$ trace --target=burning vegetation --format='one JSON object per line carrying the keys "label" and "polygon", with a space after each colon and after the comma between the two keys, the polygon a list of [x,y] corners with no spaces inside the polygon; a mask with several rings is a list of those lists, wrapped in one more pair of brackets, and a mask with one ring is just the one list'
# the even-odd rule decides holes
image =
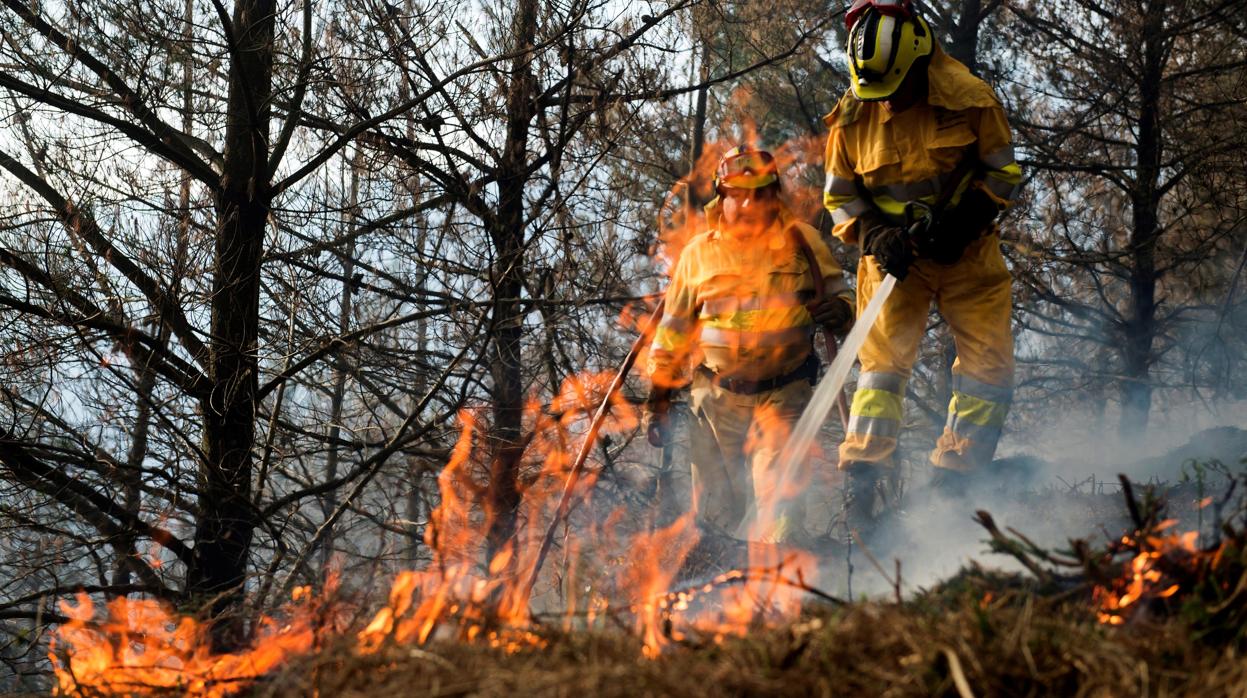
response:
{"label": "burning vegetation", "polygon": [[[231,653],[213,652],[212,625],[155,600],[118,597],[99,608],[86,593],[60,607],[63,616],[49,653],[60,696],[401,695],[419,692],[470,694],[556,693],[721,695],[725,693],[951,695],[1190,692],[1214,676],[1223,693],[1247,690],[1247,669],[1226,662],[1241,649],[1247,602],[1246,524],[1241,510],[1216,522],[1216,535],[1201,541],[1198,531],[1182,532],[1150,489],[1137,501],[1130,480],[1121,481],[1133,528],[1099,546],[1075,540],[1067,552],[1047,551],[1013,528],[1003,533],[988,512],[977,513],[996,551],[1016,557],[1032,577],[988,572],[976,566],[907,600],[898,588],[891,603],[836,598],[819,587],[819,572],[845,552],[840,540],[817,547],[775,543],[757,529],[749,543],[697,525],[691,512],[664,522],[622,505],[602,511],[593,500],[594,484],[610,464],[610,438],[634,435],[641,415],[618,388],[632,363],[644,361],[658,312],[630,306],[619,324],[641,336],[620,373],[573,374],[547,404],[531,397],[524,406],[513,499],[498,494],[498,458],[489,411],[461,409],[459,437],[437,479],[437,503],[423,532],[431,562],[395,575],[381,608],[365,608],[330,575],[320,590],[297,586],[280,609],[252,621],[252,643]],[[728,146],[711,141],[693,172],[666,201],[662,243],[671,260],[707,222],[693,203],[709,189],[709,171]],[[810,158],[816,147],[797,141],[776,151],[784,166]],[[803,213],[818,206],[817,192],[800,186],[788,196]],[[1221,513],[1236,491],[1232,486],[1215,508]]]}
{"label": "burning vegetation", "polygon": [[[694,583],[680,581],[699,538],[689,516],[653,531],[629,525],[618,511],[581,535],[566,534],[564,572],[528,593],[525,583],[535,561],[538,529],[495,553],[482,571],[465,554],[483,541],[472,474],[484,465],[472,455],[479,422],[465,413],[459,443],[441,481],[444,497],[428,541],[439,552],[436,565],[394,578],[387,603],[369,618],[342,596],[333,577],[319,594],[300,586],[276,617],[259,619],[253,646],[235,653],[211,654],[206,625],[155,601],[116,598],[99,613],[86,594],[61,608],[69,620],[58,628],[51,653],[61,696],[398,695],[424,688],[454,687],[456,693],[595,691],[604,694],[762,692],[801,695],[820,690],[966,695],[1085,692],[1230,695],[1247,688],[1247,668],[1233,659],[1242,651],[1247,610],[1247,512],[1234,496],[1247,476],[1239,475],[1216,501],[1205,497],[1197,506],[1216,509],[1211,534],[1179,533],[1163,496],[1120,479],[1132,529],[1099,545],[1074,540],[1067,551],[1048,551],[1014,529],[1001,530],[987,511],[977,513],[995,551],[1015,557],[1031,574],[992,572],[976,566],[908,600],[848,603],[820,591],[807,578],[813,558],[774,546],[755,545],[750,558],[759,563]],[[526,490],[538,522],[552,505],[554,478],[567,463],[559,458],[555,438],[545,453]],[[598,395],[589,384],[565,385],[564,397],[573,401]],[[550,420],[551,435],[567,437],[572,418]]]}
{"label": "burning vegetation", "polygon": [[[583,439],[583,415],[607,398],[613,408],[601,431],[606,434],[636,429],[634,409],[616,392],[606,398],[611,375],[570,378],[549,406],[531,402],[525,414],[532,435],[525,449],[525,468],[515,535],[499,547],[492,546],[489,534],[499,513],[490,509],[489,458],[480,446],[485,428],[476,412],[463,411],[459,439],[439,478],[440,504],[432,514],[425,540],[435,555],[427,568],[402,572],[393,580],[387,603],[360,627],[351,628],[349,619],[363,612],[342,599],[332,576],[318,596],[301,586],[275,615],[257,620],[253,646],[234,653],[212,654],[209,625],[153,600],[113,599],[100,614],[86,593],[60,607],[68,620],[58,627],[50,654],[61,695],[161,695],[169,693],[213,697],[235,694],[298,656],[336,644],[358,657],[388,653],[393,648],[455,643],[512,653],[543,650],[553,642],[551,633],[622,628],[637,638],[642,656],[657,658],[667,646],[695,637],[721,638],[796,616],[815,566],[810,555],[767,544],[740,548],[753,565],[699,583],[677,582],[700,535],[690,512],[666,527],[630,520],[622,508],[583,527],[569,527],[560,497]],[[559,530],[561,558],[557,574],[539,576],[545,534]],[[588,500],[594,472],[576,480],[576,502]]]}

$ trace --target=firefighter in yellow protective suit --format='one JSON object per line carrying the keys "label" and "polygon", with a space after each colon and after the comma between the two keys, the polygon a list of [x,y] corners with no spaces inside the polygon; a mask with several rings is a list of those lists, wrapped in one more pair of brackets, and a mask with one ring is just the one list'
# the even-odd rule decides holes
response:
{"label": "firefighter in yellow protective suit", "polygon": [[671,392],[691,382],[690,456],[696,517],[701,526],[773,542],[794,541],[802,536],[799,506],[784,505],[786,514],[766,518],[768,531],[751,530],[745,519],[751,508],[775,507],[795,493],[776,492],[778,456],[809,399],[819,366],[812,340],[816,324],[843,333],[853,322],[853,295],[840,268],[817,230],[794,219],[781,201],[776,161],[768,152],[742,147],[725,154],[715,175],[716,199],[707,206],[708,231],[691,238],[676,262],[666,294],[664,314],[654,336],[647,367],[654,385],[647,405],[648,438],[655,447],[662,446],[669,437],[668,413]]}
{"label": "firefighter in yellow protective suit", "polygon": [[[849,478],[847,513],[851,524],[870,530],[877,522],[874,508],[878,482],[892,462],[902,421],[902,401],[933,299],[954,335],[957,353],[946,426],[929,458],[936,469],[935,486],[955,494],[962,493],[973,473],[990,464],[1010,405],[1014,368],[1011,322],[1011,276],[1001,255],[995,217],[1011,204],[1021,178],[1004,112],[990,87],[941,50],[928,23],[904,1],[859,0],[849,11],[848,59],[852,86],[825,120],[830,130],[826,150],[824,204],[833,217],[835,236],[862,249],[857,298],[860,313],[888,272],[899,280],[860,352],[861,370],[839,463]],[[913,221],[924,221],[916,238],[907,229]],[[944,203],[942,212],[930,210],[936,203]]]}

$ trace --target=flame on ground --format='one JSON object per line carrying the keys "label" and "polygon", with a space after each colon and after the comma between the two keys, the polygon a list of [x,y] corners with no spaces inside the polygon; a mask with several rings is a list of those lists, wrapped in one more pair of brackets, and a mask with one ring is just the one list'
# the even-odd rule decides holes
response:
{"label": "flame on ground", "polygon": [[1122,625],[1149,602],[1173,597],[1181,588],[1166,571],[1168,567],[1180,565],[1193,568],[1199,556],[1212,554],[1197,549],[1198,532],[1192,531],[1181,534],[1158,535],[1177,522],[1171,519],[1158,524],[1155,530],[1156,535],[1125,535],[1118,541],[1120,550],[1137,552],[1125,567],[1123,574],[1106,586],[1097,586],[1093,591],[1093,598],[1097,605],[1097,617],[1103,624]]}
{"label": "flame on ground", "polygon": [[[604,627],[605,619],[630,618],[644,656],[653,658],[691,631],[721,637],[745,632],[753,621],[777,610],[793,611],[796,595],[779,580],[779,572],[719,577],[698,592],[705,597],[721,592],[720,603],[691,608],[692,592],[677,599],[667,593],[687,556],[699,539],[691,512],[664,528],[636,521],[620,508],[608,516],[567,527],[560,560],[547,564],[560,572],[544,575],[531,596],[526,581],[533,570],[544,530],[551,518],[585,428],[585,416],[601,400],[612,376],[592,374],[569,379],[547,407],[531,401],[525,416],[531,434],[521,473],[521,506],[511,543],[490,552],[487,535],[496,515],[488,506],[489,461],[478,445],[487,429],[476,412],[462,412],[460,436],[439,479],[440,501],[425,536],[434,558],[425,569],[403,571],[394,578],[386,603],[355,636],[356,652],[372,654],[391,644],[424,644],[435,639],[477,643],[512,652],[545,647],[533,609],[538,604],[554,609],[565,627]],[[108,602],[102,614],[86,593],[61,607],[69,621],[57,628],[50,652],[60,694],[148,696],[175,693],[213,698],[231,695],[300,654],[310,652],[346,631],[333,603],[335,580],[318,596],[301,586],[273,618],[262,618],[252,647],[229,654],[211,654],[208,626],[155,600],[118,598]],[[618,394],[603,433],[632,432],[637,424],[636,411]],[[763,546],[750,561],[756,564],[779,563],[774,546]],[[592,468],[579,485],[580,502],[583,506],[594,479]]]}
{"label": "flame on ground", "polygon": [[[165,695],[175,692],[206,698],[219,698],[241,691],[252,682],[295,656],[316,648],[320,640],[337,632],[338,619],[332,605],[323,602],[329,596],[315,597],[307,587],[297,587],[281,619],[265,617],[260,620],[254,645],[246,650],[220,654],[210,653],[209,626],[188,616],[178,614],[166,604],[150,599],[114,598],[107,603],[103,620],[95,621],[96,605],[86,593],[78,593],[75,603],[61,601],[60,608],[69,620],[57,628],[49,652],[60,695],[144,696]],[[331,595],[336,587],[336,577],[330,576],[326,593]],[[65,645],[64,658],[57,649],[59,644]]]}
{"label": "flame on ground", "polygon": [[[544,647],[535,609],[552,609],[564,628],[591,627],[628,616],[646,657],[657,657],[664,648],[694,632],[717,638],[743,634],[757,623],[797,613],[804,576],[815,568],[812,558],[763,543],[750,545],[747,569],[729,572],[697,588],[668,592],[699,536],[692,512],[663,528],[631,519],[622,508],[607,516],[563,525],[562,558],[532,587],[542,541],[586,430],[586,418],[601,401],[613,377],[608,372],[570,377],[547,406],[531,399],[525,411],[526,441],[517,486],[520,501],[507,542],[494,550],[488,542],[501,513],[492,509],[491,464],[479,443],[489,431],[479,412],[462,411],[460,436],[438,480],[440,500],[424,536],[433,554],[429,566],[396,575],[385,604],[355,636],[357,651],[372,654],[393,643],[424,644],[436,639],[481,643],[511,652]],[[288,620],[263,619],[252,648],[232,654],[210,654],[206,626],[155,601],[118,599],[108,602],[104,620],[94,621],[96,607],[85,593],[62,608],[70,620],[59,628],[50,653],[61,693],[77,695],[148,695],[175,690],[191,696],[219,697],[233,694],[297,654],[315,650],[325,632],[336,636],[344,631],[325,616],[332,588],[317,598],[304,588],[277,615]],[[723,152],[742,143],[763,146],[753,125],[745,123],[706,145],[691,174],[678,184],[664,203],[660,237],[666,258],[674,261],[687,240],[707,227],[705,217],[691,202],[710,198],[714,169]],[[811,137],[773,147],[784,180],[785,201],[799,218],[810,221],[821,208],[820,185],[800,182],[794,164],[818,162],[822,139]],[[635,408],[621,395],[615,393],[602,435],[632,433],[639,422]],[[780,449],[788,436],[779,417],[762,413],[759,422],[776,424],[751,437],[750,449]],[[783,492],[759,482],[761,520],[775,519],[777,505],[797,492]],[[599,469],[591,467],[579,481],[576,502],[584,507]],[[752,529],[750,539],[768,541],[778,532]],[[642,322],[627,309],[620,322],[627,329]],[[764,256],[774,253],[774,244],[758,252]],[[732,99],[748,101],[743,92]]]}

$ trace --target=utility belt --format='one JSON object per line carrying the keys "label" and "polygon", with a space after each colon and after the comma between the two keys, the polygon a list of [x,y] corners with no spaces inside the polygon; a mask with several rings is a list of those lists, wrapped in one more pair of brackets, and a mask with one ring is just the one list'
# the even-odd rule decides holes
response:
{"label": "utility belt", "polygon": [[771,378],[756,380],[734,378],[720,375],[703,365],[698,368],[712,383],[736,394],[752,395],[781,388],[795,381],[804,379],[812,384],[817,381],[820,363],[816,353],[811,351],[802,364],[792,371]]}

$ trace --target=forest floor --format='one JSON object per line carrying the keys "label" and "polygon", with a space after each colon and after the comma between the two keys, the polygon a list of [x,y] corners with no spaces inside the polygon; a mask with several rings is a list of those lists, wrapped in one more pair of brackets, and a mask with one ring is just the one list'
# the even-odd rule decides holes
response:
{"label": "forest floor", "polygon": [[[774,695],[935,696],[1247,696],[1247,525],[1241,497],[1247,478],[1236,461],[1222,484],[1214,487],[1201,477],[1183,482],[1125,484],[1043,489],[1014,499],[1025,520],[1060,517],[1079,526],[1096,521],[1095,537],[1054,549],[1036,544],[1021,531],[978,513],[978,525],[991,550],[1012,561],[1011,571],[972,562],[928,588],[845,601],[810,600],[798,617],[779,622],[762,622],[722,635],[670,632],[664,649],[651,658],[627,623],[588,632],[538,626],[525,630],[525,641],[505,649],[438,639],[420,646],[389,644],[376,653],[360,656],[349,641],[303,658],[253,688],[253,696],[547,695],[662,696]],[[1179,535],[1199,522],[1204,535]],[[1070,512],[1085,511],[1085,522]]]}
{"label": "forest floor", "polygon": [[1185,617],[1139,618],[1119,627],[1099,623],[1085,592],[1049,594],[1019,576],[969,570],[924,596],[903,603],[863,602],[840,607],[810,606],[801,618],[778,627],[756,628],[739,637],[677,644],[655,659],[645,658],[636,639],[624,633],[542,633],[543,647],[511,652],[452,642],[431,644],[418,649],[394,645],[377,654],[361,656],[348,649],[329,649],[301,661],[254,689],[253,696],[570,695],[636,696],[787,695],[935,696],[1095,695],[1114,696],[1247,696],[1247,664],[1241,643],[1208,642]]}
{"label": "forest floor", "polygon": [[[1247,431],[1211,431],[1117,480],[1061,478],[1052,486],[1053,465],[1020,459],[1000,466],[1015,471],[955,501],[911,492],[888,537],[869,555],[845,556],[845,544],[828,537],[822,550],[806,549],[818,560],[818,578],[774,572],[770,586],[802,590],[803,605],[779,613],[772,597],[749,587],[749,574],[771,574],[765,567],[743,568],[757,548],[726,537],[705,537],[681,568],[649,597],[635,596],[571,617],[554,609],[525,623],[492,622],[489,602],[390,595],[395,622],[366,643],[359,623],[316,625],[312,652],[305,647],[251,683],[254,673],[201,683],[199,695],[224,695],[242,685],[250,697],[339,696],[665,695],[1064,696],[1247,696]],[[395,597],[415,602],[404,609],[433,607],[427,641],[401,640]],[[645,564],[662,571],[664,559],[636,551],[599,558],[607,565]],[[325,598],[323,618],[335,618],[334,604],[351,598]],[[708,563],[689,573],[689,561],[708,552]],[[73,695],[121,695],[84,686]],[[1039,486],[1026,472],[1044,473],[1047,483]],[[622,581],[615,594],[639,591]],[[748,572],[714,576],[732,566]]]}

